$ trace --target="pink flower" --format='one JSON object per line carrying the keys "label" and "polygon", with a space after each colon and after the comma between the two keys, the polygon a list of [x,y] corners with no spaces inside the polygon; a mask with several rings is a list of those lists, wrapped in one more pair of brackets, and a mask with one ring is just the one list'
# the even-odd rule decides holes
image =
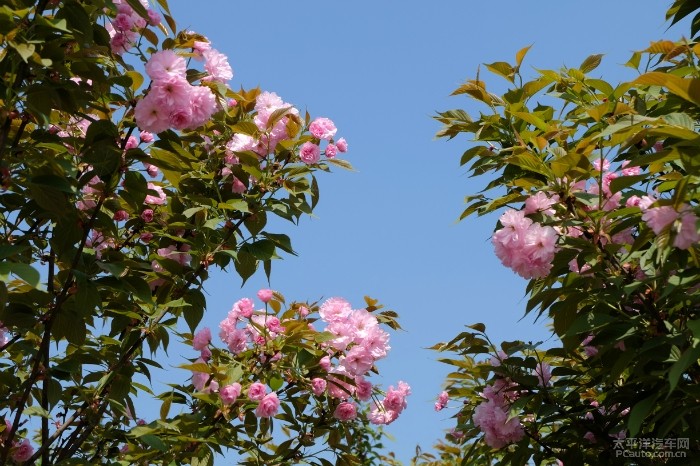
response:
{"label": "pink flower", "polygon": [[226,56],[218,51],[211,48],[202,52],[205,61],[204,68],[210,74],[201,80],[205,81],[225,82],[233,78],[233,72]]}
{"label": "pink flower", "polygon": [[509,418],[509,414],[507,408],[498,404],[495,400],[486,400],[478,405],[474,410],[473,421],[475,426],[479,427],[484,434],[484,439],[490,447],[498,449],[502,448],[509,444],[521,440],[525,435],[523,427],[517,417]]}
{"label": "pink flower", "polygon": [[392,386],[390,386],[382,403],[385,409],[396,412],[398,416],[407,405],[406,398],[410,393],[410,387],[403,382],[399,382],[397,390]]}
{"label": "pink flower", "polygon": [[336,134],[337,130],[334,124],[330,119],[321,117],[322,118],[317,118],[309,125],[309,130],[313,136],[319,139],[332,139],[335,134]]}
{"label": "pink flower", "polygon": [[320,359],[319,364],[319,365],[323,370],[328,371],[329,371],[331,366],[330,358],[329,356],[325,356]]}
{"label": "pink flower", "polygon": [[588,344],[593,340],[595,336],[592,334],[586,337],[581,343],[582,346],[585,353],[587,357],[592,357],[598,354],[598,349],[594,346]]}
{"label": "pink flower", "polygon": [[153,134],[147,131],[141,131],[139,137],[140,137],[140,141],[144,143],[149,143],[153,142],[154,138]]}
{"label": "pink flower", "polygon": [[510,209],[499,218],[504,228],[495,232],[492,238],[496,254],[504,265],[508,267],[526,279],[541,278],[547,275],[552,266],[552,262],[557,249],[556,245],[558,238],[556,231],[551,227],[541,225],[524,216],[524,212]]}
{"label": "pink flower", "polygon": [[153,205],[160,205],[164,204],[166,199],[166,195],[162,187],[156,185],[150,182],[146,184],[149,191],[155,191],[156,195],[151,194],[147,194],[144,201],[146,204]]}
{"label": "pink flower", "polygon": [[348,150],[348,145],[347,141],[343,138],[341,138],[337,141],[336,142],[336,146],[339,152],[344,153]]}
{"label": "pink flower", "polygon": [[272,392],[260,400],[260,402],[255,410],[255,415],[258,417],[271,417],[275,415],[279,410],[280,402],[276,393]]}
{"label": "pink flower", "polygon": [[[219,387],[218,382],[212,378],[211,374],[205,372],[193,371],[192,374],[192,383],[196,390],[201,392],[206,393],[216,392]],[[198,359],[195,363],[205,363],[204,359]]]}
{"label": "pink flower", "polygon": [[147,172],[150,177],[154,178],[158,175],[159,171],[158,167],[154,165],[147,163],[144,162],[144,166]]}
{"label": "pink flower", "polygon": [[268,303],[272,298],[274,293],[273,290],[269,289],[260,289],[257,293],[258,298],[264,303]]}
{"label": "pink flower", "polygon": [[335,157],[337,154],[337,150],[338,152],[337,146],[334,145],[329,143],[326,147],[325,152],[326,157],[331,159]]}
{"label": "pink flower", "polygon": [[259,382],[255,382],[248,388],[248,398],[251,400],[262,400],[266,396],[267,392],[267,387],[263,384]]}
{"label": "pink flower", "polygon": [[141,218],[146,222],[148,223],[154,220],[154,211],[151,209],[144,209],[144,210],[141,214]]}
{"label": "pink flower", "polygon": [[134,136],[130,136],[127,140],[127,141],[124,147],[125,147],[125,150],[133,149],[137,147],[138,146],[138,142],[136,138]]}
{"label": "pink flower", "polygon": [[351,305],[344,298],[333,297],[325,301],[320,307],[319,312],[321,319],[327,322],[335,322],[343,320],[349,316],[352,311]]}
{"label": "pink flower", "polygon": [[222,388],[219,392],[220,397],[224,405],[229,405],[235,402],[241,393],[241,385],[236,382]]}
{"label": "pink flower", "polygon": [[341,400],[345,400],[352,396],[355,391],[355,385],[346,380],[352,378],[342,366],[331,371],[327,379],[327,389],[330,396]]}
{"label": "pink flower", "polygon": [[29,439],[24,439],[21,443],[13,445],[12,452],[12,459],[16,462],[21,463],[26,461],[30,459],[34,453],[34,449],[30,443]]}
{"label": "pink flower", "polygon": [[150,9],[147,10],[148,18],[148,22],[150,26],[158,26],[161,22],[161,17],[160,15],[157,11]]}
{"label": "pink flower", "polygon": [[535,372],[539,381],[539,385],[542,387],[549,385],[552,375],[551,370],[551,366],[548,364],[543,362],[536,365]]}
{"label": "pink flower", "polygon": [[341,402],[336,408],[334,412],[334,417],[342,422],[352,420],[356,418],[357,416],[356,406],[354,404],[347,402]]}
{"label": "pink flower", "polygon": [[194,336],[192,341],[192,345],[194,350],[200,351],[209,345],[211,341],[211,332],[208,327],[204,327],[198,332]]}
{"label": "pink flower", "polygon": [[113,214],[113,220],[117,221],[118,222],[127,220],[129,217],[129,213],[124,210],[119,210]]}
{"label": "pink flower", "polygon": [[356,383],[356,397],[362,401],[366,401],[370,399],[372,394],[372,383],[366,380],[362,377],[357,377],[355,381]]}
{"label": "pink flower", "polygon": [[320,158],[320,150],[319,146],[311,142],[306,141],[301,147],[300,150],[299,155],[302,161],[308,165],[313,164],[318,162]]}
{"label": "pink flower", "polygon": [[554,215],[554,210],[550,207],[560,199],[556,195],[550,198],[543,192],[540,191],[526,199],[524,212],[526,215],[538,212],[543,212],[547,215]]}
{"label": "pink flower", "polygon": [[657,236],[660,233],[672,224],[678,217],[678,212],[671,206],[659,206],[661,207],[650,208],[643,213],[642,218]]}
{"label": "pink flower", "polygon": [[312,391],[314,395],[319,396],[323,394],[326,389],[327,383],[324,379],[318,378],[313,378],[311,381],[311,385]]}
{"label": "pink flower", "polygon": [[249,318],[252,316],[254,309],[254,304],[252,300],[248,298],[244,298],[233,304],[232,312],[236,312],[241,316],[245,318]]}
{"label": "pink flower", "polygon": [[601,159],[599,158],[595,160],[594,159],[593,164],[594,168],[598,171],[608,171],[610,168],[610,163],[607,159],[603,159],[602,164],[601,163]]}
{"label": "pink flower", "polygon": [[696,215],[690,211],[686,211],[682,213],[680,227],[674,239],[673,243],[674,247],[685,250],[689,248],[700,240],[697,229],[697,223],[698,219]]}
{"label": "pink flower", "polygon": [[208,121],[216,110],[217,106],[216,98],[213,92],[207,86],[196,86],[198,87],[193,87],[190,93],[190,105],[192,109],[192,116],[190,124],[187,128],[195,128],[202,125]]}
{"label": "pink flower", "polygon": [[140,238],[143,242],[147,243],[151,241],[153,238],[153,234],[149,232],[145,232],[140,234]]}
{"label": "pink flower", "polygon": [[153,54],[147,62],[145,68],[146,72],[151,79],[155,81],[159,81],[173,77],[180,77],[184,78],[186,75],[186,63],[184,59],[171,50],[162,50]]}
{"label": "pink flower", "polygon": [[446,407],[449,400],[449,396],[447,392],[446,391],[442,391],[438,396],[437,400],[435,404],[435,409],[436,411],[440,411]]}
{"label": "pink flower", "polygon": [[155,133],[159,133],[165,131],[170,127],[169,116],[167,109],[160,104],[155,93],[150,92],[135,105],[134,116],[137,126],[143,131]]}
{"label": "pink flower", "polygon": [[374,359],[369,351],[362,346],[356,345],[342,358],[341,365],[346,369],[349,374],[357,376],[362,375],[371,369],[374,363]]}
{"label": "pink flower", "polygon": [[246,191],[247,187],[244,183],[234,176],[232,179],[231,191],[234,193],[240,194]]}

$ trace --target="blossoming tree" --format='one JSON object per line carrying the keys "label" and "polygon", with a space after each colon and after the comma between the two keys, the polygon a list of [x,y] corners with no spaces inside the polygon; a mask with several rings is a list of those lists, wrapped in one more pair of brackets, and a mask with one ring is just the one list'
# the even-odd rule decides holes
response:
{"label": "blossoming tree", "polygon": [[[700,155],[697,129],[700,116],[700,45],[691,39],[677,41],[661,40],[634,54],[626,65],[640,72],[635,80],[615,85],[590,75],[602,60],[600,55],[589,56],[580,66],[559,71],[540,70],[534,80],[525,80],[520,69],[528,48],[517,52],[515,63],[495,62],[484,67],[507,81],[511,89],[502,95],[492,94],[480,78],[465,82],[453,94],[465,94],[485,105],[486,111],[474,119],[461,109],[440,113],[436,118],[444,125],[439,135],[448,138],[470,134],[477,144],[465,151],[460,161],[475,175],[493,177],[482,192],[469,197],[464,216],[502,211],[492,238],[495,253],[504,265],[528,281],[526,310],[551,319],[553,337],[546,344],[516,341],[495,344],[486,336],[484,324],[475,324],[449,342],[436,345],[438,351],[455,353],[445,360],[455,368],[435,409],[456,408],[456,426],[437,447],[439,455],[419,454],[416,464],[630,464],[626,450],[641,448],[643,454],[634,456],[635,464],[686,464],[700,452],[698,385],[700,378],[700,277],[698,219],[700,195]],[[674,23],[698,11],[697,3],[677,0],[667,14]],[[691,37],[697,36],[700,14],[692,20]]]}
{"label": "blossoming tree", "polygon": [[[247,298],[237,301],[219,327],[220,344],[207,328],[197,329],[207,305],[203,291],[209,274],[218,269],[234,269],[244,282],[261,266],[269,277],[273,260],[293,250],[288,235],[270,230],[267,220],[271,214],[293,222],[312,211],[319,199],[317,171],[350,164],[335,157],[349,148],[330,119],[305,116],[273,92],[228,87],[234,73],[226,57],[198,32],[178,31],[165,0],[152,9],[147,1],[8,0],[0,6],[0,229],[0,295],[0,464],[213,464],[214,454],[231,449],[242,464],[267,465],[300,462],[307,464],[392,464],[376,451],[383,435],[371,425],[389,424],[404,410],[410,389],[403,381],[383,392],[369,378],[389,349],[387,327],[397,329],[396,316],[369,298],[358,310],[339,297],[320,303],[286,302],[280,293],[261,289],[257,302]],[[162,357],[174,337],[193,348],[163,393],[153,393],[152,373],[162,374]],[[160,404],[157,416],[142,416],[151,399]]]}

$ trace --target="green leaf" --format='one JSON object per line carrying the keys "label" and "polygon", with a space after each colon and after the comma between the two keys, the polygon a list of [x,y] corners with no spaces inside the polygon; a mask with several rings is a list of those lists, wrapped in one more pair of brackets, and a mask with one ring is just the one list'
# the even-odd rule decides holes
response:
{"label": "green leaf", "polygon": [[646,417],[654,406],[658,397],[657,393],[636,403],[630,412],[627,425],[629,430],[629,436],[633,438],[639,433],[643,422]]}
{"label": "green leaf", "polygon": [[668,379],[670,386],[668,397],[674,391],[681,377],[686,371],[690,367],[698,362],[698,358],[700,358],[700,344],[686,349],[678,360],[671,367],[668,374]]}
{"label": "green leaf", "polygon": [[244,250],[240,250],[234,262],[234,265],[236,270],[243,280],[243,284],[254,274],[257,268],[257,262],[255,256],[249,253]]}
{"label": "green leaf", "polygon": [[158,437],[151,434],[147,434],[139,437],[140,440],[149,446],[159,451],[166,452],[169,450],[168,446]]}
{"label": "green leaf", "polygon": [[678,76],[667,73],[659,72],[650,72],[640,76],[632,83],[644,85],[659,86],[667,88],[670,92],[697,105],[700,105],[700,79],[696,78],[682,78]]}
{"label": "green leaf", "polygon": [[8,41],[9,45],[18,52],[18,53],[23,60],[28,63],[29,60],[35,52],[36,48],[34,44],[20,43],[16,43],[12,41]]}
{"label": "green leaf", "polygon": [[38,288],[41,280],[39,272],[31,266],[23,263],[9,262],[0,262],[0,278],[4,281],[8,281],[9,275],[12,274],[20,278],[34,288]]}
{"label": "green leaf", "polygon": [[600,65],[603,54],[594,54],[596,55],[591,55],[585,59],[579,67],[579,70],[584,73],[588,73],[596,68]]}

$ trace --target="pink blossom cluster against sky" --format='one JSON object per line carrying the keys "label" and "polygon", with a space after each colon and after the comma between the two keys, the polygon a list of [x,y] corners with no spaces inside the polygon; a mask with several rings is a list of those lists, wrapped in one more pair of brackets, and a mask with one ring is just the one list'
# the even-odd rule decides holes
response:
{"label": "pink blossom cluster against sky", "polygon": [[[407,397],[412,392],[407,382],[399,381],[396,388],[390,386],[381,400],[373,392],[373,383],[369,380],[370,372],[377,361],[386,357],[389,350],[389,334],[381,328],[376,317],[365,309],[353,309],[350,303],[344,299],[335,297],[327,299],[319,308],[320,320],[314,322],[307,320],[310,311],[304,306],[299,307],[294,318],[282,321],[266,306],[275,294],[271,289],[263,288],[257,292],[257,297],[266,307],[256,310],[254,300],[247,298],[239,299],[219,324],[219,338],[226,347],[234,356],[248,349],[259,348],[276,339],[285,337],[286,325],[293,321],[305,322],[311,330],[330,332],[333,338],[320,344],[320,349],[328,352],[320,361],[321,371],[310,380],[298,380],[297,384],[310,387],[312,394],[321,397],[327,395],[340,401],[334,412],[334,416],[343,422],[356,418],[359,403],[365,402],[370,404],[369,422],[379,425],[388,425],[395,421],[407,406]],[[271,417],[278,413],[281,402],[274,390],[268,393],[267,386],[258,380],[245,387],[238,382],[222,387],[198,366],[192,373],[191,381],[196,389],[204,393],[218,393],[223,403],[229,405],[236,401],[244,390],[248,400],[258,402],[255,412],[256,417]],[[209,327],[203,327],[195,333],[192,343],[193,349],[201,353],[196,363],[207,365],[211,357],[212,334]],[[270,357],[261,355],[268,362],[273,365],[283,357],[278,353]]]}
{"label": "pink blossom cluster against sky", "polygon": [[[632,77],[632,71],[621,67],[633,50],[645,48],[652,39],[680,37],[688,28],[668,28],[662,18],[671,1],[636,0],[569,2],[546,0],[535,2],[494,1],[478,3],[453,0],[434,2],[388,0],[381,2],[252,2],[170,0],[171,10],[180,27],[202,33],[227,58],[236,73],[227,83],[233,88],[259,86],[263,91],[274,92],[300,112],[329,117],[351,144],[351,151],[341,156],[351,161],[357,172],[339,172],[318,178],[321,196],[313,220],[303,220],[300,226],[278,223],[292,239],[297,256],[274,262],[270,285],[261,273],[251,278],[242,291],[235,275],[217,275],[207,287],[208,308],[202,325],[217,329],[235,301],[265,288],[284,290],[288,300],[325,299],[340,295],[357,304],[366,293],[398,312],[404,331],[391,334],[391,356],[378,362],[384,388],[402,379],[411,386],[410,406],[387,429],[397,440],[385,444],[407,463],[419,442],[425,450],[451,426],[451,402],[437,413],[434,406],[448,367],[436,361],[437,356],[424,348],[452,338],[469,323],[484,322],[492,340],[547,340],[546,323],[523,317],[525,280],[500,263],[490,240],[501,212],[486,218],[456,222],[463,208],[462,197],[480,190],[487,181],[468,179],[458,161],[469,142],[464,139],[449,142],[433,139],[439,125],[430,118],[435,112],[460,107],[475,115],[481,109],[467,98],[448,95],[466,79],[475,77],[479,64],[513,60],[518,49],[532,45],[521,69],[533,78],[536,70],[578,66],[589,54],[606,54],[595,74],[613,82]],[[494,93],[505,90],[505,80],[488,74],[482,65],[480,76]],[[319,156],[330,142],[319,135]],[[669,212],[651,213],[662,225]],[[683,223],[682,211],[672,221]],[[313,149],[306,156],[317,157]]]}

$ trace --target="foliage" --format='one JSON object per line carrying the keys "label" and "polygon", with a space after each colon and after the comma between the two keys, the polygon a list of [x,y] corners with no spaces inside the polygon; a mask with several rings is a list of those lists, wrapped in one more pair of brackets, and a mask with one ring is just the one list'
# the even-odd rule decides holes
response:
{"label": "foliage", "polygon": [[[469,197],[462,218],[506,209],[500,219],[492,240],[500,261],[528,280],[526,312],[551,318],[553,337],[546,343],[505,342],[497,346],[486,337],[484,325],[477,323],[451,341],[434,346],[437,351],[453,353],[442,360],[454,368],[447,378],[449,398],[460,402],[455,428],[438,447],[439,459],[425,452],[416,456],[415,464],[629,464],[685,464],[700,451],[698,416],[700,371],[700,278],[697,215],[700,210],[700,141],[697,130],[700,113],[700,44],[689,40],[661,40],[634,54],[626,65],[639,72],[637,79],[615,85],[591,75],[603,57],[593,54],[575,68],[540,70],[535,78],[527,81],[519,71],[528,48],[518,51],[515,63],[498,62],[485,65],[486,69],[508,81],[510,89],[502,95],[492,94],[478,76],[459,87],[453,94],[466,95],[485,105],[486,111],[473,118],[461,109],[442,112],[435,118],[443,124],[439,136],[453,138],[466,133],[476,142],[460,159],[473,175],[491,177],[483,191]],[[692,2],[677,1],[667,15],[676,21],[697,9]],[[635,446],[634,440],[652,440],[644,447]],[[694,20],[692,36],[698,31]]]}
{"label": "foliage", "polygon": [[[271,228],[267,218],[276,216],[294,223],[312,211],[319,199],[317,172],[351,165],[333,157],[348,148],[330,120],[301,114],[273,93],[227,87],[233,73],[224,55],[214,50],[202,34],[178,30],[165,0],[158,0],[159,14],[144,0],[7,0],[0,7],[0,229],[0,277],[0,352],[0,415],[5,419],[0,450],[0,463],[49,464],[213,464],[213,453],[230,447],[247,458],[247,464],[280,464],[292,459],[309,464],[329,464],[307,447],[322,441],[347,464],[374,464],[381,459],[368,451],[381,441],[381,433],[369,432],[364,416],[342,424],[332,416],[335,399],[310,396],[303,383],[326,351],[341,356],[323,345],[324,336],[307,328],[305,322],[290,323],[284,338],[235,355],[215,350],[211,364],[191,363],[223,384],[239,380],[245,389],[254,375],[285,396],[278,421],[253,415],[251,402],[243,395],[237,404],[224,407],[214,393],[205,394],[190,383],[176,384],[166,393],[153,395],[150,382],[174,336],[188,340],[206,312],[204,285],[213,269],[234,269],[244,282],[261,266],[269,277],[273,260],[294,252],[288,235]],[[153,396],[161,403],[160,418],[138,426],[134,401]],[[290,439],[278,445],[271,435],[275,422],[285,423]],[[394,312],[379,317],[397,329]],[[270,363],[268,351],[284,354],[277,364]],[[273,312],[282,312],[278,301]]]}

